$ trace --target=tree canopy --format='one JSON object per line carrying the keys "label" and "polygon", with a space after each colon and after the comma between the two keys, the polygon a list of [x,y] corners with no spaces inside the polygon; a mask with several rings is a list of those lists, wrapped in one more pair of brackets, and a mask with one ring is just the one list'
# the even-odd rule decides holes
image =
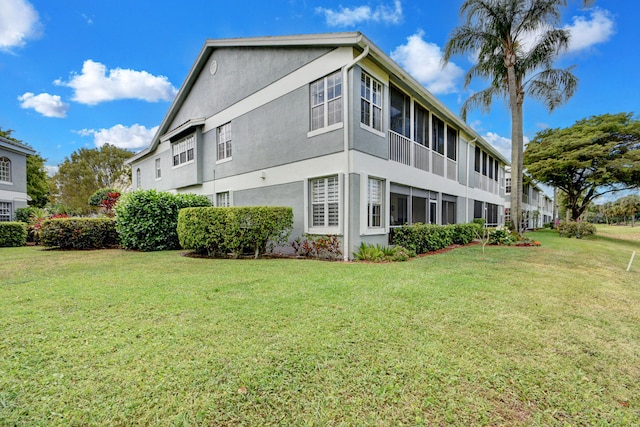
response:
{"label": "tree canopy", "polygon": [[[484,79],[490,83],[487,88],[475,93],[464,102],[461,114],[466,121],[467,111],[475,107],[488,112],[495,97],[507,99],[511,115],[512,167],[512,186],[511,205],[512,227],[519,232],[522,228],[522,207],[523,104],[526,96],[541,100],[550,112],[572,96],[577,86],[577,80],[570,69],[553,69],[553,63],[561,52],[568,47],[569,35],[567,30],[556,27],[560,20],[560,8],[566,5],[567,0],[464,0],[459,12],[465,19],[465,23],[454,29],[444,49],[443,61],[448,62],[453,54],[472,54],[478,59],[467,73],[465,79],[466,88],[474,78]],[[591,1],[585,0],[585,5]]]}
{"label": "tree canopy", "polygon": [[102,188],[114,188],[123,190],[129,187],[131,182],[130,167],[124,164],[125,160],[133,156],[133,152],[108,144],[98,148],[92,149],[82,148],[72,153],[70,157],[64,160],[54,178],[57,190],[56,201],[68,208],[81,213],[88,213],[92,208],[88,205],[88,201],[92,194]]}
{"label": "tree canopy", "polygon": [[604,194],[639,187],[640,183],[640,121],[630,113],[596,115],[580,120],[570,127],[561,129],[547,129],[540,132],[529,143],[524,153],[524,165],[531,176],[538,181],[556,187],[566,195],[565,201],[573,220],[577,220],[593,200]]}

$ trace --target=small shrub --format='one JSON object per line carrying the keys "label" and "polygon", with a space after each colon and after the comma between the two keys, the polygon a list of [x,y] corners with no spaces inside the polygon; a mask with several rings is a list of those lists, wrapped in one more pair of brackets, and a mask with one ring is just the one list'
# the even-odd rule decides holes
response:
{"label": "small shrub", "polygon": [[176,249],[180,248],[180,244],[177,231],[179,209],[190,207],[207,207],[212,205],[206,196],[191,194],[175,194],[153,190],[138,190],[122,195],[115,206],[116,218],[116,226],[120,239],[121,246],[127,249],[149,251]]}
{"label": "small shrub", "polygon": [[41,243],[47,247],[57,247],[63,249],[95,249],[113,247],[118,244],[118,237],[115,225],[115,220],[108,218],[54,218],[43,221],[39,230],[39,235]]}
{"label": "small shrub", "polygon": [[434,251],[445,248],[453,244],[454,230],[453,226],[449,225],[444,226],[431,224],[422,224],[419,223],[411,225],[407,225],[395,228],[393,238],[393,243],[415,252],[419,254]]}
{"label": "small shrub", "polygon": [[201,207],[199,208],[186,208],[181,210],[178,217],[177,232],[181,246],[186,249],[191,249],[201,254],[220,256],[225,256],[230,253],[236,256],[249,252],[253,253],[256,258],[261,254],[265,253],[269,245],[285,244],[293,225],[293,210],[288,207]]}
{"label": "small shrub", "polygon": [[489,229],[489,239],[488,243],[491,245],[509,245],[515,243],[516,240],[509,229],[505,226],[499,226],[493,229]]}
{"label": "small shrub", "polygon": [[15,211],[15,218],[17,222],[21,222],[28,223],[30,218],[32,214],[38,210],[39,210],[39,208],[31,207],[24,207],[22,208],[17,208]]}
{"label": "small shrub", "polygon": [[474,221],[473,223],[459,224],[452,225],[452,239],[454,244],[466,245],[472,242],[475,238],[481,231],[485,220],[481,219],[482,223]]}
{"label": "small shrub", "polygon": [[569,238],[574,237],[578,239],[583,238],[581,237],[592,235],[596,233],[596,228],[593,224],[586,222],[564,221],[560,221],[557,225],[556,229],[560,236]]}
{"label": "small shrub", "polygon": [[23,222],[0,222],[0,247],[16,247],[25,246],[27,239],[27,224]]}
{"label": "small shrub", "polygon": [[369,244],[362,242],[355,253],[353,253],[354,259],[357,261],[380,262],[384,261],[395,262],[400,262],[409,260],[412,257],[416,257],[416,253],[401,246],[386,246],[377,244],[375,245]]}

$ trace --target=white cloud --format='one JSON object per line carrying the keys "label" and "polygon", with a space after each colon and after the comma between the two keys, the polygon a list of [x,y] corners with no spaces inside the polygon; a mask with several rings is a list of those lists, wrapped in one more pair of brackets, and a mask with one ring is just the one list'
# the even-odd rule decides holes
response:
{"label": "white cloud", "polygon": [[432,93],[439,94],[444,94],[451,93],[456,91],[456,83],[462,76],[464,72],[461,68],[452,62],[442,66],[442,51],[438,45],[424,41],[422,30],[417,33],[407,38],[407,43],[396,48],[391,54],[391,58],[397,62]]}
{"label": "white cloud", "polygon": [[25,109],[33,109],[44,116],[49,117],[64,118],[69,108],[69,104],[62,102],[61,97],[57,95],[51,95],[47,93],[41,93],[37,95],[31,92],[27,92],[17,98],[21,103],[21,107]]}
{"label": "white cloud", "polygon": [[[504,137],[493,132],[488,132],[481,136],[501,153],[507,160],[511,161],[512,142],[510,138]],[[529,141],[529,139],[527,136],[523,136],[525,148]]]}
{"label": "white cloud", "polygon": [[40,36],[41,26],[38,14],[34,7],[27,0],[0,0],[0,50],[9,52],[11,48],[24,46],[27,39],[32,39]]}
{"label": "white cloud", "polygon": [[94,136],[94,146],[101,147],[106,144],[110,144],[123,149],[138,150],[147,147],[158,129],[158,126],[148,129],[144,126],[137,124],[128,127],[118,124],[108,129],[84,129],[75,132],[83,137],[90,136]]}
{"label": "white cloud", "polygon": [[152,102],[172,100],[177,92],[165,76],[155,76],[145,71],[140,71],[118,68],[107,71],[106,65],[90,60],[85,60],[81,74],[73,73],[68,81],[56,80],[53,84],[70,87],[75,91],[73,100],[83,104],[94,105],[102,102],[123,99],[137,99]]}
{"label": "white cloud", "polygon": [[327,25],[335,27],[345,27],[354,26],[366,22],[381,22],[389,24],[396,24],[400,23],[403,17],[402,5],[400,0],[395,0],[392,6],[381,5],[372,10],[370,6],[360,6],[353,8],[347,8],[340,6],[338,11],[320,7],[316,8],[316,12],[325,16],[325,20]]}
{"label": "white cloud", "polygon": [[615,23],[610,12],[600,9],[595,9],[591,11],[590,20],[583,16],[577,16],[573,18],[573,24],[564,26],[564,29],[568,30],[571,36],[568,51],[573,52],[585,50],[596,44],[603,43],[609,40],[615,31]]}

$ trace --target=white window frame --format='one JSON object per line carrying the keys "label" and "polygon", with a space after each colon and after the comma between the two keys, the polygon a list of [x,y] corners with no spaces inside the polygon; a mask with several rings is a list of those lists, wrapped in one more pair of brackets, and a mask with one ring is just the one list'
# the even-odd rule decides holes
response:
{"label": "white window frame", "polygon": [[[379,81],[366,72],[362,71],[361,80],[361,105],[360,123],[363,128],[379,133],[383,133],[384,121],[383,97],[384,89],[384,85]],[[369,114],[366,120],[363,120],[363,106],[368,104],[369,110]],[[379,118],[377,124],[375,120],[377,111]]]}
{"label": "white window frame", "polygon": [[[304,229],[305,233],[314,234],[326,234],[341,235],[343,231],[343,218],[342,214],[343,206],[343,187],[344,179],[343,174],[338,173],[319,177],[314,177],[305,179],[304,186],[304,202],[305,206],[304,225]],[[322,203],[324,207],[324,225],[314,225],[313,220],[313,213],[314,205]],[[314,191],[313,186],[316,181],[324,181],[325,197],[321,200],[314,201]],[[337,203],[337,224],[333,224],[329,225],[329,205]],[[328,198],[329,188],[329,180],[335,180],[337,195],[331,199]]]}
{"label": "white window frame", "polygon": [[227,192],[222,192],[216,193],[215,198],[215,206],[218,207],[229,207],[233,205],[232,200],[232,193],[229,191],[225,191]]}
{"label": "white window frame", "polygon": [[[384,216],[383,212],[384,204],[384,180],[377,178],[369,177],[367,181],[367,228],[372,229],[384,228]],[[377,213],[373,210],[377,206]],[[377,221],[377,224],[373,223]]]}
{"label": "white window frame", "polygon": [[335,129],[341,128],[343,124],[343,93],[342,70],[337,71],[311,83],[309,87],[310,107],[310,129],[309,136]]}
{"label": "white window frame", "polygon": [[0,157],[0,182],[7,183],[12,183],[12,179],[11,160],[7,157]]}
{"label": "white window frame", "polygon": [[162,177],[161,160],[160,158],[156,158],[155,161],[155,179],[156,181],[161,180]]}
{"label": "white window frame", "polygon": [[183,166],[195,162],[195,143],[196,137],[195,132],[181,139],[176,142],[171,144],[172,154],[172,167],[175,168]]}
{"label": "white window frame", "polygon": [[12,219],[12,202],[4,201],[0,201],[0,222],[10,222]]}
{"label": "white window frame", "polygon": [[231,122],[229,122],[217,128],[217,134],[216,155],[217,163],[220,163],[232,160],[232,135]]}
{"label": "white window frame", "polygon": [[[388,202],[390,199],[390,189],[388,184],[388,180],[378,176],[370,175],[363,173],[360,177],[360,235],[379,235],[389,233],[388,219],[390,214],[390,207]],[[370,202],[370,181],[374,180],[380,183],[379,194],[381,198],[380,203],[380,225],[371,227],[369,225],[370,218],[372,214]]]}

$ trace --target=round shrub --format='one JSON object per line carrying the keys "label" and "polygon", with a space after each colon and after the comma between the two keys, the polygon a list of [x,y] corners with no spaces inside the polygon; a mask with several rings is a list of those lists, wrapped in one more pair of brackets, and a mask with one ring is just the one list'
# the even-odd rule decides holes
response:
{"label": "round shrub", "polygon": [[0,222],[0,247],[18,247],[26,245],[27,235],[27,224],[23,222]]}
{"label": "round shrub", "polygon": [[121,196],[115,208],[116,214],[116,226],[120,239],[120,243],[123,248],[135,250],[150,251],[179,249],[180,245],[176,229],[180,209],[188,207],[204,207],[212,205],[206,196],[191,194],[175,194],[153,190],[137,190]]}

